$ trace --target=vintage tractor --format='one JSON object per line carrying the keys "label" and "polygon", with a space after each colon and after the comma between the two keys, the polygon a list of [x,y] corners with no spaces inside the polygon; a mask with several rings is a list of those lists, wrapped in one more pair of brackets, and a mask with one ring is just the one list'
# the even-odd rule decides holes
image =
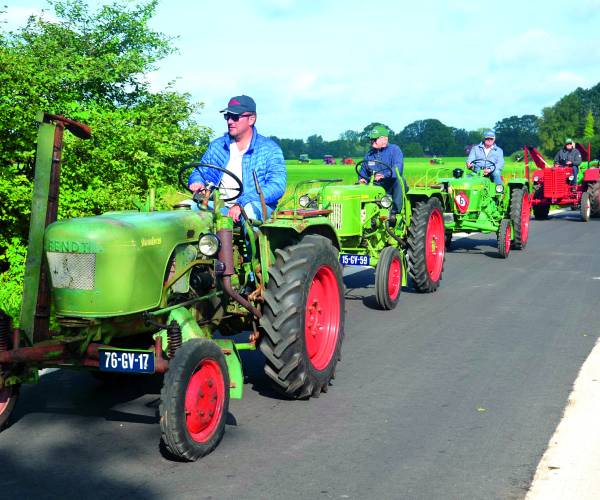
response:
{"label": "vintage tractor", "polygon": [[[0,426],[4,426],[13,410],[21,384],[37,382],[39,369],[50,367],[88,369],[97,375],[164,374],[159,408],[162,437],[167,453],[181,460],[196,460],[213,450],[223,436],[230,398],[242,398],[244,380],[239,351],[260,348],[266,359],[265,372],[284,397],[305,399],[326,392],[336,368],[344,335],[344,291],[338,255],[339,241],[329,220],[319,211],[286,212],[261,224],[247,219],[242,227],[236,226],[231,218],[220,214],[223,205],[218,186],[208,184],[202,197],[195,195],[193,205],[183,203],[168,211],[155,211],[151,198],[144,209],[56,221],[63,128],[82,138],[90,137],[90,128],[60,116],[45,114],[40,118],[32,211],[23,300],[18,330],[12,329],[9,317],[0,312]],[[187,174],[194,168],[225,170],[217,166],[193,164],[180,169],[180,181],[187,189]],[[233,341],[231,335],[250,331],[247,341]],[[242,192],[242,182],[233,176],[238,186],[236,197]]]}
{"label": "vintage tractor", "polygon": [[[401,213],[391,218],[392,199],[381,186],[375,185],[372,181],[368,184],[340,185],[341,179],[314,179],[297,185],[292,200],[306,210],[320,210],[328,216],[335,229],[340,241],[340,262],[345,266],[375,266],[375,299],[380,309],[389,310],[395,308],[398,302],[402,286],[407,284],[407,268],[416,291],[425,293],[437,290],[441,281],[445,256],[444,233],[442,203],[443,193],[438,189],[426,188],[403,191],[403,205]],[[380,172],[391,170],[390,166],[382,162],[371,160],[378,165],[373,171]],[[356,164],[357,179],[360,175],[362,161]]]}
{"label": "vintage tractor", "polygon": [[308,154],[300,154],[299,157],[298,161],[301,163],[306,164],[310,163],[310,159]]}
{"label": "vintage tractor", "polygon": [[524,178],[512,178],[498,185],[492,182],[488,176],[484,175],[484,168],[492,173],[496,166],[491,160],[475,160],[475,164],[481,168],[477,173],[466,175],[462,168],[453,169],[453,177],[439,179],[443,190],[447,195],[444,213],[447,246],[450,246],[453,233],[459,232],[496,233],[499,253],[504,259],[508,256],[511,248],[524,249],[529,238],[530,202],[528,175]]}
{"label": "vintage tractor", "polygon": [[573,179],[573,169],[569,166],[549,165],[535,147],[524,146],[524,161],[528,164],[530,156],[538,168],[533,173],[533,193],[532,206],[535,219],[540,220],[547,219],[552,205],[567,206],[574,210],[579,209],[582,221],[587,222],[590,217],[600,217],[600,168],[590,166],[590,143],[585,149],[579,142],[576,146],[581,153],[583,161],[587,162],[586,166],[580,166],[576,185],[571,185]]}
{"label": "vintage tractor", "polygon": [[336,159],[331,155],[324,155],[323,159],[323,163],[327,165],[335,165],[336,163]]}

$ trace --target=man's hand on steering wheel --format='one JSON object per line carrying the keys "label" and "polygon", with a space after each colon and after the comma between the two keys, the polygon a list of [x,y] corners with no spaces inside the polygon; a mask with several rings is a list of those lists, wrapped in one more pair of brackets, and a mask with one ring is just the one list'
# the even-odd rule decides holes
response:
{"label": "man's hand on steering wheel", "polygon": [[234,222],[239,222],[241,214],[242,209],[240,205],[234,204],[236,205],[234,205],[230,207],[227,215],[232,218]]}

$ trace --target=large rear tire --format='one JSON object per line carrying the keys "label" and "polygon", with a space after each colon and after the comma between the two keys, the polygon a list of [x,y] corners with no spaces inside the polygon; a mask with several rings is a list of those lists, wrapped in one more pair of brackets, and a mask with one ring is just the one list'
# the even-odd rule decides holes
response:
{"label": "large rear tire", "polygon": [[316,397],[327,390],[339,359],[344,335],[344,291],[341,268],[336,250],[328,238],[317,235],[307,235],[298,243],[276,251],[276,261],[269,271],[269,280],[265,293],[265,306],[260,322],[264,332],[260,341],[260,348],[266,358],[265,373],[274,383],[276,389],[286,396],[295,399]]}
{"label": "large rear tire", "polygon": [[391,310],[395,308],[398,302],[400,296],[402,283],[402,259],[398,250],[394,247],[388,246],[382,250],[375,272],[375,282],[376,300],[379,307],[384,310]]}
{"label": "large rear tire", "polygon": [[503,219],[501,222],[499,231],[498,236],[498,249],[499,253],[502,258],[507,258],[510,252],[512,239],[512,233],[510,221],[509,219]]}
{"label": "large rear tire", "polygon": [[528,192],[522,189],[515,189],[512,193],[510,205],[510,216],[514,229],[514,238],[513,245],[514,249],[525,249],[528,239],[531,208],[530,206]]}
{"label": "large rear tire", "polygon": [[194,461],[208,454],[217,446],[224,434],[229,404],[229,378],[225,359],[221,349],[217,344],[206,339],[193,339],[185,342],[176,352],[165,375],[161,395],[161,401],[159,406],[162,440],[168,452],[179,460]]}
{"label": "large rear tire", "polygon": [[580,212],[581,218],[583,222],[588,222],[590,218],[591,212],[591,207],[590,196],[587,191],[582,194],[580,205]]}
{"label": "large rear tire", "polygon": [[443,217],[443,211],[441,203],[437,198],[432,198],[428,201],[417,204],[412,214],[412,218],[409,229],[408,244],[408,261],[409,271],[415,287],[417,291],[425,293],[434,292],[438,288],[442,278],[445,256],[445,233]]}
{"label": "large rear tire", "polygon": [[591,213],[591,218],[596,218],[600,217],[600,182],[596,182],[588,185],[587,191],[589,194]]}

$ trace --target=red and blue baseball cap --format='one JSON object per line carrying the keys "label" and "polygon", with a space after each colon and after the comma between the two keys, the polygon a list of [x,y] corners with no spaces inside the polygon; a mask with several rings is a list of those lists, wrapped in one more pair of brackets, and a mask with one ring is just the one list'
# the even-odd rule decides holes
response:
{"label": "red and blue baseball cap", "polygon": [[222,113],[243,114],[244,113],[256,113],[256,105],[254,100],[250,97],[246,95],[241,95],[239,96],[235,96],[230,99],[226,108],[220,111]]}

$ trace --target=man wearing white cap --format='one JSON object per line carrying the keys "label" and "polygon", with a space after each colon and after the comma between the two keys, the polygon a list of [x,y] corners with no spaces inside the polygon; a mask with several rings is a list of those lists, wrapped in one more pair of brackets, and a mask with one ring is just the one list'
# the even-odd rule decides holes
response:
{"label": "man wearing white cap", "polygon": [[504,165],[504,161],[503,150],[495,144],[495,132],[492,130],[487,130],[484,135],[482,142],[472,148],[466,162],[468,168],[476,172],[483,168],[484,175],[488,175],[495,184],[502,184],[501,172]]}

